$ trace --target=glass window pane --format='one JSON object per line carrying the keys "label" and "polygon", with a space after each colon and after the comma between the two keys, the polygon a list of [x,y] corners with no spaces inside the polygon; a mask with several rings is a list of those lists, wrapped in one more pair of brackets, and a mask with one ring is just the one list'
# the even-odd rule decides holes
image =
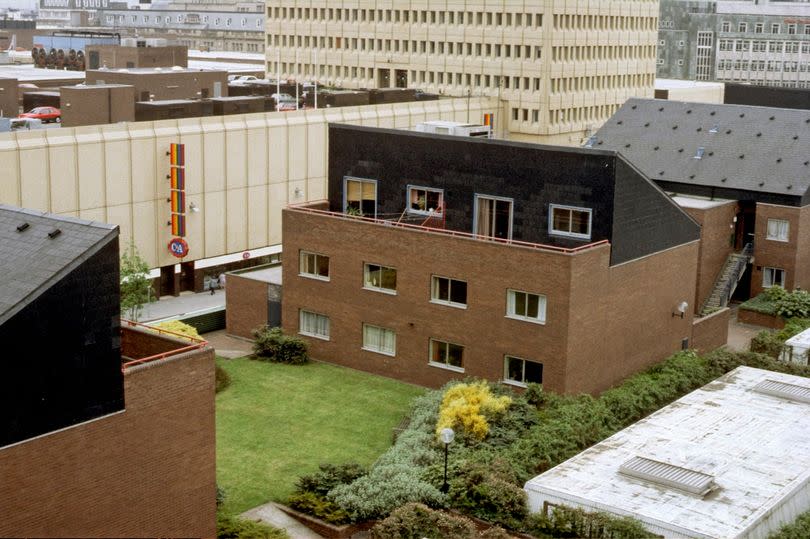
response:
{"label": "glass window pane", "polygon": [[444,363],[446,354],[446,343],[439,341],[431,341],[431,361],[438,363]]}
{"label": "glass window pane", "polygon": [[508,239],[510,230],[510,214],[511,202],[505,201],[496,201],[495,229],[494,232],[494,237]]}
{"label": "glass window pane", "polygon": [[449,299],[449,279],[435,277],[436,290],[435,299],[446,301],[450,300]]}
{"label": "glass window pane", "polygon": [[522,292],[515,292],[515,309],[514,314],[521,316],[526,316],[526,294]]}
{"label": "glass window pane", "polygon": [[542,374],[543,366],[541,363],[537,363],[529,361],[525,361],[525,375],[524,382],[529,383],[529,382],[536,383],[542,383]]}
{"label": "glass window pane", "polygon": [[392,268],[384,267],[381,270],[381,287],[392,290],[396,290],[396,270]]}
{"label": "glass window pane", "polygon": [[425,210],[430,211],[440,211],[441,207],[442,192],[428,191],[426,193],[426,205]]}
{"label": "glass window pane", "polygon": [[467,301],[467,283],[464,281],[452,280],[452,284],[450,290],[451,295],[449,300],[452,302],[466,305]]}
{"label": "glass window pane", "polygon": [[557,208],[553,208],[553,228],[554,230],[567,232],[570,231],[570,210],[563,209]]}
{"label": "glass window pane", "polygon": [[538,309],[539,297],[534,294],[526,294],[527,300],[527,309],[526,316],[532,318],[538,318]]}
{"label": "glass window pane", "polygon": [[328,277],[329,275],[329,257],[323,256],[316,256],[317,270],[317,274],[321,276]]}
{"label": "glass window pane", "polygon": [[522,367],[523,361],[517,358],[510,357],[506,356],[506,367],[505,378],[508,380],[518,381],[522,381]]}
{"label": "glass window pane", "polygon": [[450,344],[448,346],[447,364],[458,367],[462,367],[463,353],[463,347],[458,345]]}
{"label": "glass window pane", "polygon": [[571,214],[572,215],[571,232],[579,234],[589,234],[588,226],[589,224],[589,216],[588,212],[576,211],[572,211]]}

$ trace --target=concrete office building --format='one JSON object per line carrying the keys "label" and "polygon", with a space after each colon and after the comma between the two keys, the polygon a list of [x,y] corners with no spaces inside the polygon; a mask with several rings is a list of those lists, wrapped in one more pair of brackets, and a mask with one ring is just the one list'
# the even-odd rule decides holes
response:
{"label": "concrete office building", "polygon": [[586,3],[560,0],[553,2],[512,2],[505,0],[475,3],[452,0],[412,3],[404,7],[390,0],[381,2],[306,0],[267,1],[267,72],[285,78],[308,79],[349,88],[411,87],[451,96],[490,96],[500,100],[500,112],[495,122],[497,134],[514,139],[574,144],[599,127],[629,96],[653,97],[658,10],[658,2],[646,0],[635,1],[597,0]]}
{"label": "concrete office building", "polygon": [[804,88],[810,86],[810,3],[789,0],[781,1],[762,0],[758,2],[736,1],[716,1],[661,0],[657,76],[667,78],[745,82],[754,84]]}

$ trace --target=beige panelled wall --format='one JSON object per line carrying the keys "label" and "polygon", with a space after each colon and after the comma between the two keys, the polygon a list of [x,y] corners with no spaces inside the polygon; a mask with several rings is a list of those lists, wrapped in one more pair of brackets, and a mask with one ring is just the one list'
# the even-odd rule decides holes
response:
{"label": "beige panelled wall", "polygon": [[326,198],[327,154],[327,122],[346,123],[380,127],[411,128],[421,121],[438,119],[480,123],[484,113],[496,112],[497,102],[486,98],[473,98],[275,113],[267,113],[27,131],[0,134],[0,202],[120,225],[122,244],[132,239],[151,267],[165,266],[179,262],[166,249],[171,236],[169,194],[169,144],[176,142],[185,144],[186,172],[186,204],[194,203],[201,211],[187,214],[187,241],[191,250],[184,261],[202,259],[281,243],[281,208],[288,204]]}

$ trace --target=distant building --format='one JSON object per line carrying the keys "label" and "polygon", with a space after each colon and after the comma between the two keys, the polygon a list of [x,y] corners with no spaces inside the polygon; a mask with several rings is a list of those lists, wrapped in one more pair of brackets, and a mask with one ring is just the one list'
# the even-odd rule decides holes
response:
{"label": "distant building", "polygon": [[676,539],[737,538],[765,538],[810,508],[810,469],[807,465],[807,456],[810,452],[810,379],[746,367],[739,367],[527,482],[525,486],[531,513],[548,513],[560,505],[636,519],[656,536]]}
{"label": "distant building", "polygon": [[661,0],[657,69],[658,77],[704,81],[728,81],[802,88],[810,86],[810,3],[788,0],[777,1],[763,0],[756,2],[728,0],[707,1],[679,0]]}

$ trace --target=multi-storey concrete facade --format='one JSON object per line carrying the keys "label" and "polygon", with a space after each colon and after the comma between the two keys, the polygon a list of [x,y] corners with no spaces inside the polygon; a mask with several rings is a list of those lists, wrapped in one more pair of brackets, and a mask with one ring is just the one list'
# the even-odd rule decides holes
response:
{"label": "multi-storey concrete facade", "polygon": [[494,2],[424,1],[403,6],[393,2],[302,0],[271,0],[267,2],[267,73],[351,88],[413,87],[450,96],[489,96],[498,98],[502,104],[495,131],[515,139],[576,144],[583,135],[598,128],[629,96],[653,96],[658,10],[657,1],[594,1],[586,4],[561,0],[529,3],[504,0]]}
{"label": "multi-storey concrete facade", "polygon": [[662,0],[659,35],[658,76],[668,78],[746,82],[756,84],[792,87],[808,87],[810,83],[810,4],[790,1],[776,2],[765,0],[756,3],[740,1],[722,1]]}

